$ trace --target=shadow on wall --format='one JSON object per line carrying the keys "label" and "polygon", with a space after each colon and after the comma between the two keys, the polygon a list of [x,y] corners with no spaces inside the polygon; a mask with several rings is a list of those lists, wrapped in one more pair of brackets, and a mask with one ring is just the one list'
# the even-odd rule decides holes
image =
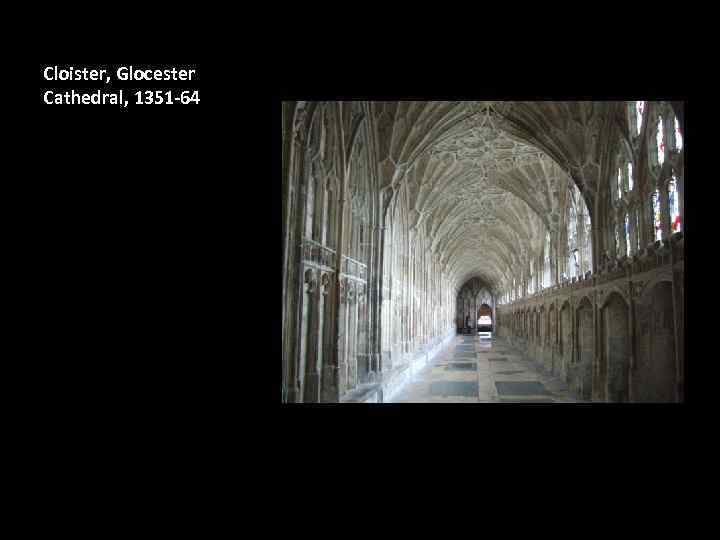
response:
{"label": "shadow on wall", "polygon": [[674,305],[672,295],[672,284],[668,281],[662,281],[654,286],[637,304],[636,332],[638,337],[637,358],[632,380],[633,401],[648,402],[664,402],[675,401],[676,380],[674,321]]}

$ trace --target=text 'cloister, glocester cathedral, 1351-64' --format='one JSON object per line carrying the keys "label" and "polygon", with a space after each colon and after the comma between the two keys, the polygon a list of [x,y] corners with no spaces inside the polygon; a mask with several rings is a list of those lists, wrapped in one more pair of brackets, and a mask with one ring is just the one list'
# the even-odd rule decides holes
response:
{"label": "text 'cloister, glocester cathedral, 1351-64'", "polygon": [[684,230],[683,103],[658,101],[542,102],[467,101],[286,101],[282,103],[283,310],[282,315],[282,403],[599,403],[684,402]]}

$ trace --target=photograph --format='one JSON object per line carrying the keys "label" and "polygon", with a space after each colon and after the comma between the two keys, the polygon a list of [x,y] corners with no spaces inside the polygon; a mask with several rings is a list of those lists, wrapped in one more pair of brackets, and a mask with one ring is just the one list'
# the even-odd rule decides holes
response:
{"label": "photograph", "polygon": [[282,404],[373,404],[454,403],[534,405],[684,403],[684,102],[680,101],[282,101]]}

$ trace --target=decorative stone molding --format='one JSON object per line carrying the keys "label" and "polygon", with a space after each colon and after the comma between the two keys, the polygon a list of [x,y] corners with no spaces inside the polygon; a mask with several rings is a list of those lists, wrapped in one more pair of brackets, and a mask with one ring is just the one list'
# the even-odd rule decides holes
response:
{"label": "decorative stone molding", "polygon": [[293,126],[293,132],[294,138],[297,143],[301,144],[305,142],[306,121],[307,117],[307,111],[304,104],[299,104],[296,109],[295,118]]}
{"label": "decorative stone molding", "polygon": [[341,304],[345,304],[347,299],[347,280],[343,278],[341,278],[339,284],[339,291],[338,291]]}
{"label": "decorative stone molding", "polygon": [[334,267],[336,254],[335,250],[322,245],[316,242],[307,238],[303,240],[302,247],[302,252],[303,264],[310,265],[327,272],[334,272]]}
{"label": "decorative stone molding", "polygon": [[367,265],[346,256],[342,256],[342,275],[347,278],[365,283],[367,280]]}
{"label": "decorative stone molding", "polygon": [[330,274],[327,272],[323,272],[321,279],[321,292],[323,296],[327,296],[330,291],[332,287],[332,283],[330,278]]}
{"label": "decorative stone molding", "polygon": [[346,296],[346,303],[350,304],[354,304],[356,299],[356,295],[355,284],[351,281],[349,281],[346,288],[345,292]]}
{"label": "decorative stone molding", "polygon": [[358,303],[362,305],[366,302],[366,290],[364,286],[362,285],[358,285],[357,294],[357,299]]}
{"label": "decorative stone molding", "polygon": [[305,275],[305,281],[306,291],[309,295],[315,292],[317,285],[317,281],[315,269],[309,268],[305,272],[304,277]]}
{"label": "decorative stone molding", "polygon": [[641,297],[645,286],[646,286],[647,282],[641,280],[637,280],[630,283],[630,295],[632,299],[637,299]]}

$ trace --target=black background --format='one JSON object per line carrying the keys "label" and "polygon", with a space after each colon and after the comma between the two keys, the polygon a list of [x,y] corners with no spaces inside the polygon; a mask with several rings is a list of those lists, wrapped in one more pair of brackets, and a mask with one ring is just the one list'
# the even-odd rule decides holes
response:
{"label": "black background", "polygon": [[[703,171],[703,155],[713,155],[701,92],[693,91],[696,75],[661,78],[657,71],[603,59],[589,65],[587,58],[561,56],[544,63],[518,55],[449,60],[447,54],[423,52],[401,67],[373,50],[328,52],[323,61],[312,62],[319,43],[298,50],[242,60],[228,55],[193,64],[199,71],[200,105],[146,106],[46,106],[38,89],[36,137],[38,175],[31,185],[43,207],[40,241],[46,320],[55,326],[51,350],[62,352],[63,362],[43,362],[43,369],[63,385],[53,390],[57,407],[48,413],[48,427],[63,418],[62,436],[104,438],[113,450],[130,456],[129,448],[142,448],[170,478],[177,459],[205,447],[259,456],[272,491],[298,494],[319,473],[323,492],[360,480],[380,494],[399,486],[392,476],[398,468],[418,470],[435,460],[457,464],[454,456],[467,455],[466,465],[491,456],[526,464],[549,454],[541,463],[586,489],[595,481],[603,485],[602,465],[609,459],[652,469],[658,463],[664,476],[675,476],[674,467],[661,460],[699,442],[713,396],[712,378],[700,374],[704,363],[714,362],[714,352],[703,338],[714,333],[700,306],[686,308],[687,404],[676,406],[555,407],[551,408],[397,405],[375,407],[280,405],[280,227],[280,101],[290,99],[594,99],[669,99],[686,101],[686,236],[686,299],[702,294],[703,278],[718,272],[702,270],[701,235],[711,228],[699,219],[714,213],[691,186],[711,180]],[[43,89],[42,67],[62,60],[45,58],[37,66],[38,87]],[[580,480],[572,477],[572,467],[586,467]],[[627,487],[627,476],[612,484],[620,492]]]}

